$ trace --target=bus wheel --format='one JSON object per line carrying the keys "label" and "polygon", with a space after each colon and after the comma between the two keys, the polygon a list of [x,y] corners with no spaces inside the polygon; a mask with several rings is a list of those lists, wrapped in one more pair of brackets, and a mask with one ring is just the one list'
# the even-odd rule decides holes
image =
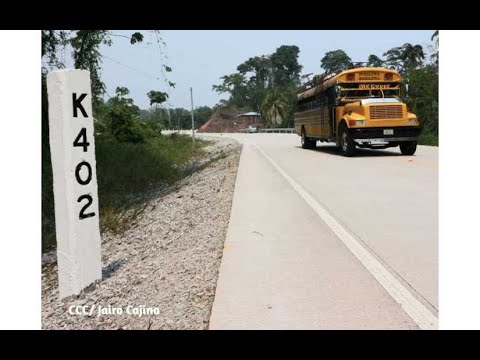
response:
{"label": "bus wheel", "polygon": [[316,141],[314,141],[310,139],[306,136],[305,128],[302,128],[301,139],[302,148],[307,149],[314,149],[316,146]]}
{"label": "bus wheel", "polygon": [[348,132],[347,126],[343,125],[340,132],[340,148],[343,155],[347,157],[350,157],[354,155],[356,148],[355,142],[352,139]]}
{"label": "bus wheel", "polygon": [[406,142],[401,142],[400,144],[400,148],[402,155],[413,155],[416,151],[417,146],[417,142],[415,141],[410,141]]}

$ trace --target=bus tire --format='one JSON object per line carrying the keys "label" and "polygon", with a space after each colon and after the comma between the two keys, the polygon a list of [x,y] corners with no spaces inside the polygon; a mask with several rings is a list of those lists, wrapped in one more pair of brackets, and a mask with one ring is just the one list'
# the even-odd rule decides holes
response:
{"label": "bus tire", "polygon": [[342,124],[340,128],[339,135],[339,139],[340,149],[343,155],[347,157],[350,157],[354,155],[356,150],[356,145],[355,143],[348,132],[348,129],[345,124]]}
{"label": "bus tire", "polygon": [[410,141],[406,142],[401,142],[399,146],[400,146],[400,148],[402,155],[413,155],[416,151],[417,145],[417,141]]}
{"label": "bus tire", "polygon": [[302,127],[301,138],[302,149],[314,149],[316,146],[316,141],[312,140],[306,136],[306,132],[304,127]]}

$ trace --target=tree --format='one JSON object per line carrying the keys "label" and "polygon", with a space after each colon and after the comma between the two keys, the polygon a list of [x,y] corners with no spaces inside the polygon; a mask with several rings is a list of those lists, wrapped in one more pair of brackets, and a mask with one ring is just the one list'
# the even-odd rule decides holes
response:
{"label": "tree", "polygon": [[411,69],[408,74],[409,82],[409,97],[407,104],[418,117],[420,119],[420,123],[425,133],[431,133],[438,137],[438,69],[434,64],[431,64],[419,69]]}
{"label": "tree", "polygon": [[292,45],[291,46],[283,45],[276,49],[276,51],[270,57],[272,69],[272,75],[273,82],[272,87],[274,87],[282,89],[290,87],[292,84],[299,85],[300,74],[303,66],[298,63],[298,58],[300,51],[298,46]]}
{"label": "tree", "polygon": [[[89,70],[92,84],[92,100],[95,111],[101,105],[103,96],[105,92],[105,86],[101,78],[101,72],[102,56],[100,52],[101,45],[111,46],[113,42],[112,37],[127,38],[131,44],[137,44],[142,42],[144,38],[143,34],[139,32],[135,32],[128,36],[115,33],[110,30],[42,30],[42,74],[52,69],[64,67],[64,63],[60,61],[57,55],[59,50],[64,49],[67,45],[71,45],[71,55],[74,61],[74,68]],[[150,30],[155,36],[160,46],[161,39],[158,30]],[[163,69],[168,72],[172,70],[169,66],[162,65]],[[168,86],[175,86],[170,81]]]}
{"label": "tree", "polygon": [[139,116],[139,108],[134,104],[133,99],[125,97],[129,94],[129,90],[125,87],[116,87],[116,96],[109,99],[107,103],[107,110],[105,116],[106,121],[111,133],[118,141],[125,142],[142,143],[146,140],[140,125]]}
{"label": "tree", "polygon": [[276,125],[280,124],[287,119],[288,100],[285,95],[281,93],[278,90],[274,89],[268,93],[263,102],[261,107],[262,113],[262,117],[266,120],[268,125]]}
{"label": "tree", "polygon": [[230,95],[228,102],[229,105],[232,106],[244,107],[249,105],[250,99],[248,92],[245,75],[240,73],[233,73],[233,74],[222,76],[223,83],[219,85],[213,85],[212,89],[218,93],[229,93]]}
{"label": "tree", "polygon": [[63,68],[64,66],[63,62],[60,61],[57,55],[58,51],[66,46],[68,42],[68,31],[62,30],[42,30],[41,35],[41,44],[42,52],[41,54],[46,63],[42,67],[42,73],[47,71],[47,67],[52,68]]}
{"label": "tree", "polygon": [[299,48],[294,45],[284,45],[277,48],[273,54],[252,57],[239,65],[236,73],[228,75],[222,77],[223,83],[219,85],[214,85],[213,90],[222,93],[229,93],[230,97],[225,105],[239,107],[241,108],[246,107],[259,111],[266,96],[272,89],[276,89],[280,92],[285,94],[292,91],[300,84],[300,74],[302,67],[298,62]]}
{"label": "tree", "polygon": [[384,62],[384,61],[377,56],[373,54],[371,54],[370,56],[369,54],[367,66],[370,67],[382,67]]}
{"label": "tree", "polygon": [[352,60],[344,51],[339,49],[340,50],[331,51],[327,52],[321,60],[321,66],[325,71],[327,73],[337,73],[349,69],[352,65]]}
{"label": "tree", "polygon": [[[158,107],[168,99],[168,94],[164,92],[152,90],[147,93],[147,95],[150,101],[150,106],[153,106],[153,113],[151,118],[149,119],[158,124],[164,124],[164,120],[163,111],[160,115]],[[169,126],[172,124],[168,124]],[[167,116],[168,118],[168,113]]]}
{"label": "tree", "polygon": [[237,69],[246,79],[245,86],[245,92],[247,95],[245,98],[245,105],[255,109],[255,110],[259,110],[264,97],[265,97],[267,89],[274,86],[274,77],[273,73],[274,69],[270,56],[261,55],[251,58],[238,66]]}
{"label": "tree", "polygon": [[195,127],[198,128],[208,121],[212,114],[212,110],[210,107],[206,106],[202,106],[194,109],[194,113]]}
{"label": "tree", "polygon": [[423,61],[425,57],[422,46],[420,45],[413,45],[408,43],[404,45],[404,53],[403,57],[404,61],[404,67],[408,70],[417,68],[423,64]]}
{"label": "tree", "polygon": [[411,69],[415,69],[421,66],[425,57],[422,46],[420,45],[413,45],[409,43],[406,43],[400,47],[392,48],[382,55],[387,58],[385,62],[389,67],[398,71],[402,74],[404,74]]}
{"label": "tree", "polygon": [[164,92],[151,90],[147,94],[148,98],[149,97],[151,107],[154,103],[155,104],[159,105],[165,102],[168,98],[168,94]]}
{"label": "tree", "polygon": [[100,80],[101,64],[101,57],[99,49],[102,44],[110,46],[112,42],[111,41],[107,30],[78,30],[70,40],[70,45],[73,47],[72,56],[74,60],[74,67],[77,69],[82,69],[89,70],[90,74],[92,90],[92,100],[95,106],[97,105],[100,98],[105,92],[105,84]]}

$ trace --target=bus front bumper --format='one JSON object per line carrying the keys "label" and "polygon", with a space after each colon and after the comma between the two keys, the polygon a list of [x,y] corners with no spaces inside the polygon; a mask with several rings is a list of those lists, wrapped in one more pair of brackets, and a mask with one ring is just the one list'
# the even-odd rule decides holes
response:
{"label": "bus front bumper", "polygon": [[415,127],[406,126],[404,127],[396,127],[388,128],[384,127],[380,128],[350,128],[349,131],[352,138],[357,144],[382,144],[395,143],[407,141],[417,141],[420,133],[420,127]]}

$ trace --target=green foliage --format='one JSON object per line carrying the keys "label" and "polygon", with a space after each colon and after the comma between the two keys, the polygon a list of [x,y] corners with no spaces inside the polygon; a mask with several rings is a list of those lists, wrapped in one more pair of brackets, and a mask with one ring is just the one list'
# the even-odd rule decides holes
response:
{"label": "green foliage", "polygon": [[438,43],[439,35],[439,30],[437,30],[432,34],[431,38],[431,41],[433,41],[437,43]]}
{"label": "green foliage", "polygon": [[419,69],[413,69],[408,72],[409,90],[409,97],[406,99],[408,107],[417,115],[425,138],[428,138],[428,134],[432,134],[438,139],[438,68],[434,64],[430,64]]}
{"label": "green foliage", "polygon": [[[175,108],[170,110],[171,116],[172,127],[178,129],[191,129],[191,111],[183,108]],[[202,106],[194,109],[194,114],[195,128],[197,129],[205,123],[206,123],[212,114],[212,109],[207,106]]]}
{"label": "green foliage", "polygon": [[389,67],[398,71],[402,74],[406,74],[410,70],[415,69],[422,66],[425,55],[423,49],[421,45],[413,45],[409,43],[405,43],[405,44],[399,47],[392,48],[383,54],[384,57],[386,57],[385,64]]}
{"label": "green foliage", "polygon": [[381,59],[377,56],[373,54],[371,54],[370,56],[369,54],[367,65],[369,67],[382,67],[383,65],[383,60]]}
{"label": "green foliage", "polygon": [[100,80],[101,62],[101,57],[99,49],[102,44],[110,46],[111,42],[108,31],[106,30],[78,30],[70,39],[70,45],[73,47],[72,56],[74,60],[74,67],[77,69],[82,69],[89,70],[90,74],[92,90],[92,99],[94,106],[99,99],[105,92],[105,84]]}
{"label": "green foliage", "polygon": [[110,132],[118,141],[123,142],[141,143],[145,142],[145,138],[142,132],[138,122],[135,118],[133,113],[130,108],[124,107],[113,107],[106,113],[106,119],[110,127]]}
{"label": "green foliage", "polygon": [[102,141],[98,143],[97,148],[98,189],[100,202],[100,216],[102,230],[121,231],[136,213],[127,211],[148,200],[149,196],[154,194],[189,174],[191,170],[189,164],[191,160],[197,158],[203,154],[202,148],[204,144],[201,140],[196,148],[192,148],[191,137],[178,135],[173,137],[169,136],[156,137],[143,144],[123,143],[113,140]]}
{"label": "green foliage", "polygon": [[[204,142],[198,139],[196,148],[192,148],[190,138],[181,136],[169,137],[161,136],[162,124],[150,118],[140,118],[140,110],[128,96],[130,91],[125,87],[117,87],[115,96],[104,102],[102,98],[106,87],[100,79],[102,56],[99,51],[101,45],[112,45],[111,36],[127,37],[132,45],[143,41],[143,33],[133,33],[131,37],[115,34],[108,30],[42,30],[42,171],[42,245],[44,250],[55,246],[55,228],[53,190],[53,182],[49,144],[48,113],[48,100],[46,88],[46,75],[49,70],[65,67],[56,54],[70,44],[75,67],[89,70],[91,75],[94,111],[94,133],[96,145],[97,173],[101,222],[101,229],[120,230],[134,218],[142,210],[139,206],[147,200],[149,192],[159,190],[193,171],[187,162],[201,155]],[[150,92],[152,103],[159,104],[167,94],[159,92]],[[163,65],[167,72],[171,71],[170,67]]]}
{"label": "green foliage", "polygon": [[293,106],[293,104],[290,104],[289,99],[285,94],[278,91],[274,89],[268,93],[263,102],[261,108],[262,117],[266,120],[268,126],[272,125],[276,126],[282,123],[287,118],[288,114],[288,108]]}
{"label": "green foliage", "polygon": [[168,98],[168,94],[164,92],[151,90],[151,91],[148,92],[147,95],[148,96],[150,101],[150,105],[156,104],[159,105],[165,102]]}
{"label": "green foliage", "polygon": [[[127,38],[131,44],[137,44],[143,42],[144,36],[141,32],[135,32],[128,36],[114,33],[110,30],[42,30],[42,72],[46,72],[51,69],[64,67],[64,63],[60,61],[57,55],[59,50],[64,49],[69,44],[71,48],[71,55],[74,61],[74,68],[89,70],[91,79],[92,89],[92,99],[94,110],[101,104],[103,95],[105,94],[105,85],[101,79],[101,73],[102,55],[100,52],[101,45],[111,46],[113,42],[111,37]],[[157,38],[157,42],[159,45],[163,44],[157,30],[150,30]],[[168,66],[162,65],[166,72],[170,72],[173,70]],[[172,82],[168,81],[170,87],[175,85]]]}
{"label": "green foliage", "polygon": [[[148,110],[140,110],[140,120],[146,124],[156,124],[153,126],[158,126],[165,129],[191,129],[191,114],[190,110],[182,108],[175,108],[171,109],[163,108],[153,107]],[[207,106],[202,106],[194,109],[195,128],[197,129],[208,121],[213,112],[211,108]],[[170,122],[169,119],[168,112],[170,112]]]}
{"label": "green foliage", "polygon": [[213,112],[211,108],[207,106],[202,106],[194,109],[195,128],[199,129],[198,128],[208,121],[211,116]]}
{"label": "green foliage", "polygon": [[408,83],[409,87],[408,95],[405,100],[410,111],[416,114],[422,128],[422,132],[419,141],[421,144],[434,145],[438,145],[438,37],[438,30],[432,36],[432,41],[435,41],[437,52],[432,55],[432,62],[428,64],[424,64],[425,54],[421,45],[414,45],[407,43],[401,46],[390,49],[383,54],[385,60],[379,58],[375,55],[370,55],[368,60],[369,66],[382,62],[384,66],[389,67],[398,71],[403,75],[404,81]]}
{"label": "green foliage", "polygon": [[68,32],[64,30],[42,30],[42,38],[41,42],[42,48],[42,58],[46,59],[46,65],[50,67],[63,68],[64,64],[60,61],[57,55],[58,51],[66,46],[68,42]]}
{"label": "green foliage", "polygon": [[222,76],[223,83],[218,85],[213,85],[213,90],[219,93],[229,93],[230,97],[228,103],[233,106],[237,106],[241,107],[248,106],[252,103],[252,98],[249,94],[247,86],[247,80],[245,75],[240,73],[233,73],[233,74]]}
{"label": "green foliage", "polygon": [[327,52],[321,60],[321,66],[325,71],[327,73],[337,73],[348,69],[352,67],[352,60],[343,50],[339,49],[337,50]]}
{"label": "green foliage", "polygon": [[144,37],[142,33],[136,32],[131,35],[130,43],[133,44],[142,42]]}
{"label": "green foliage", "polygon": [[424,131],[420,134],[419,138],[418,143],[422,145],[437,146],[439,146],[439,139],[438,134],[437,134],[430,132]]}
{"label": "green foliage", "polygon": [[273,78],[273,82],[272,87],[279,89],[284,89],[289,87],[293,84],[298,84],[300,73],[303,67],[298,62],[298,57],[301,50],[296,46],[289,46],[283,45],[276,49],[276,52],[269,57],[272,64],[273,72],[272,76]]}
{"label": "green foliage", "polygon": [[[94,117],[94,129],[96,148],[96,158],[101,230],[121,231],[127,227],[142,210],[147,200],[169,185],[192,172],[191,161],[203,155],[204,141],[198,140],[194,149],[192,145],[191,138],[187,136],[161,136],[162,124],[150,115],[140,119],[140,111],[129,96],[129,90],[125,87],[117,87],[115,96],[109,99],[106,103],[100,102]],[[55,229],[52,172],[48,140],[48,126],[45,131],[42,126],[42,242],[44,251],[55,246]],[[195,109],[200,121],[210,116],[211,110],[207,106]],[[47,106],[43,103],[42,120],[48,119]],[[46,94],[44,74],[42,80],[42,92]],[[190,113],[184,109],[180,110],[190,119]],[[42,100],[47,101],[45,96]]]}
{"label": "green foliage", "polygon": [[118,141],[123,142],[141,143],[145,142],[145,135],[140,125],[139,116],[139,108],[133,103],[133,99],[125,97],[130,93],[128,89],[124,87],[117,87],[116,92],[116,96],[110,99],[107,103],[107,107],[103,118],[111,133]]}
{"label": "green foliage", "polygon": [[220,93],[229,93],[230,97],[224,105],[241,108],[248,108],[260,111],[263,103],[268,93],[273,89],[285,94],[291,91],[299,85],[300,81],[300,74],[302,67],[298,62],[299,48],[293,45],[289,46],[284,45],[277,48],[273,54],[253,57],[244,62],[237,67],[237,72],[222,77],[223,83],[218,85],[214,85],[212,89]]}
{"label": "green foliage", "polygon": [[[139,214],[148,200],[170,185],[191,173],[192,168],[189,162],[202,156],[204,152],[203,147],[208,143],[199,139],[196,142],[196,147],[192,148],[191,138],[187,136],[162,136],[150,138],[144,143],[120,142],[113,138],[100,137],[96,134],[96,160],[100,215],[100,224],[102,232],[107,230],[115,232],[123,231]],[[44,251],[55,246],[55,228],[52,174],[49,155],[42,158],[42,245]]]}
{"label": "green foliage", "polygon": [[189,110],[182,108],[173,108],[175,109],[170,109],[172,125],[174,128],[183,129],[190,129],[191,127],[191,115]]}

